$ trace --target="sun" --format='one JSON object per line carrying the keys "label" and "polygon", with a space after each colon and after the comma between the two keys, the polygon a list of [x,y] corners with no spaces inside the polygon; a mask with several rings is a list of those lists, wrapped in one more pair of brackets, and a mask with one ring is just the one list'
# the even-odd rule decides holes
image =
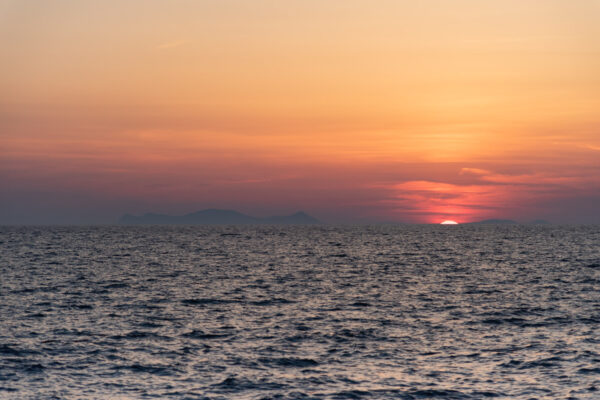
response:
{"label": "sun", "polygon": [[458,223],[456,221],[450,220],[446,220],[440,223],[443,225],[457,225]]}

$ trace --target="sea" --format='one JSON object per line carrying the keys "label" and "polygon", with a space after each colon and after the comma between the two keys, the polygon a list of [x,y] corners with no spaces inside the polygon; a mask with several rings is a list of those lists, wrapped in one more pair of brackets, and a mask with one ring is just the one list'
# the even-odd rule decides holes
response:
{"label": "sea", "polygon": [[600,226],[456,225],[341,226],[319,225],[315,226],[188,226],[0,227],[0,399],[556,399],[600,399]]}

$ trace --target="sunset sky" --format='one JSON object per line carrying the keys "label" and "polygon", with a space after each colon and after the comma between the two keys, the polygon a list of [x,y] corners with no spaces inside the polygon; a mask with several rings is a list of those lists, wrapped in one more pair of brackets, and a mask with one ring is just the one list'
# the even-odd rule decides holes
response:
{"label": "sunset sky", "polygon": [[368,222],[383,221],[437,223],[448,219],[463,222],[499,217],[525,221],[541,218],[560,223],[600,223],[600,0],[482,0],[356,1],[351,0],[85,1],[0,1],[0,223],[112,223],[125,213],[156,212],[178,214],[209,208],[228,208],[259,216],[304,211],[326,222]]}

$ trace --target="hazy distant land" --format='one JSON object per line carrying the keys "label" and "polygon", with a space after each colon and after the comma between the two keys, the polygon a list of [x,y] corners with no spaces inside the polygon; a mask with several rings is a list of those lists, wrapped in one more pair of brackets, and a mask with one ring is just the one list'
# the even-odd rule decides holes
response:
{"label": "hazy distant land", "polygon": [[547,221],[539,219],[527,222],[519,222],[514,220],[506,219],[489,219],[470,223],[468,224],[484,224],[505,225],[518,224],[541,225],[546,225],[551,223]]}
{"label": "hazy distant land", "polygon": [[[170,215],[154,213],[148,213],[138,216],[127,214],[121,217],[118,222],[122,225],[302,225],[321,224],[322,222],[302,211],[289,215],[280,216],[258,217],[251,216],[234,210],[218,209],[207,209],[183,215]],[[509,219],[487,219],[463,224],[470,225],[515,225],[519,224],[534,225],[540,225],[551,224],[546,220],[536,220],[525,222],[521,222]],[[406,223],[394,222],[376,222],[366,224],[383,225],[403,225]],[[358,223],[361,225],[366,223]]]}
{"label": "hazy distant land", "polygon": [[285,216],[253,217],[233,210],[207,209],[179,216],[174,216],[162,214],[148,213],[141,216],[136,216],[127,214],[120,218],[119,223],[123,225],[245,225],[262,224],[285,225],[297,225],[320,224],[319,220],[301,211]]}

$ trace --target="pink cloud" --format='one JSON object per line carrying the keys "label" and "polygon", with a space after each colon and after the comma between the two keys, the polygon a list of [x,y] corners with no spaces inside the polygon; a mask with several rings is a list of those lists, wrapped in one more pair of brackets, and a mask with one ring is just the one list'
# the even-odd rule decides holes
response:
{"label": "pink cloud", "polygon": [[390,189],[395,195],[394,202],[397,213],[404,213],[411,222],[436,222],[446,219],[467,222],[489,218],[529,218],[537,212],[544,212],[545,204],[552,203],[557,199],[575,196],[585,196],[591,189],[600,186],[600,178],[595,175],[589,176],[569,176],[568,171],[563,175],[544,173],[516,174],[504,174],[478,168],[462,168],[458,175],[470,177],[469,181],[451,182],[442,182],[430,180],[407,181],[391,185]]}

